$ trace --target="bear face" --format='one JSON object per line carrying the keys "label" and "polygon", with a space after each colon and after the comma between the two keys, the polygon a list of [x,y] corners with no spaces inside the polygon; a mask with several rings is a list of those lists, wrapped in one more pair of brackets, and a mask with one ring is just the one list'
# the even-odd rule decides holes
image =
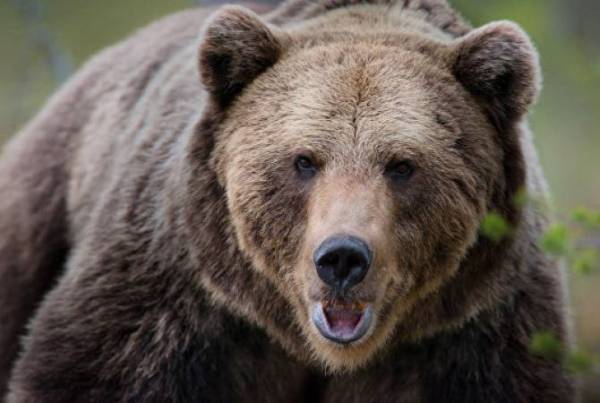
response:
{"label": "bear face", "polygon": [[[227,7],[210,22],[200,52],[200,68],[204,84],[225,117],[218,127],[211,164],[225,193],[240,250],[250,258],[253,267],[287,299],[314,355],[331,369],[351,369],[364,363],[386,344],[406,314],[426,301],[459,271],[469,249],[477,242],[479,222],[487,210],[500,209],[514,222],[518,214],[509,214],[506,200],[525,182],[513,128],[537,94],[537,64],[532,45],[519,28],[510,23],[493,23],[456,40],[389,29],[323,32],[318,22],[300,31],[286,31],[266,24],[252,13],[239,7]],[[517,163],[508,170],[504,160],[508,156]]]}

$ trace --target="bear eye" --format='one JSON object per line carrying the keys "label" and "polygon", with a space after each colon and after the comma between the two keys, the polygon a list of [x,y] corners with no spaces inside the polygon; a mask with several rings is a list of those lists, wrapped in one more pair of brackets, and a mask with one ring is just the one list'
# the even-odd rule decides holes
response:
{"label": "bear eye", "polygon": [[294,164],[297,172],[301,179],[307,180],[313,178],[317,172],[317,168],[315,164],[310,157],[303,155],[299,155],[295,160]]}
{"label": "bear eye", "polygon": [[412,162],[408,160],[402,160],[400,161],[393,161],[388,164],[385,170],[386,175],[394,181],[400,182],[408,180],[412,175],[414,171],[414,166]]}

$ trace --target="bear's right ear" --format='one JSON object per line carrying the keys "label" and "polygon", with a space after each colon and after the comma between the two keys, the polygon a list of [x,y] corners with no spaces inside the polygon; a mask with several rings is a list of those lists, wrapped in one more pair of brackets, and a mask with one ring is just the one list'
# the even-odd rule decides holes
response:
{"label": "bear's right ear", "polygon": [[248,84],[277,61],[282,51],[282,44],[273,29],[268,26],[253,12],[243,7],[237,6],[225,6],[212,17],[206,27],[199,53],[199,66],[201,79],[206,89],[220,105],[225,106]]}

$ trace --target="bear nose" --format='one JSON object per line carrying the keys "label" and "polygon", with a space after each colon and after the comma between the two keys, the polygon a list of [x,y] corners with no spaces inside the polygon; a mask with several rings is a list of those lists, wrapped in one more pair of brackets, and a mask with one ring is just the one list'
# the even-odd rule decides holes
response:
{"label": "bear nose", "polygon": [[367,244],[362,240],[356,237],[350,236],[337,236],[326,239],[317,249],[314,254],[314,262],[319,276],[324,282],[332,287],[338,292],[344,291],[362,281],[366,275],[371,263],[372,254]]}

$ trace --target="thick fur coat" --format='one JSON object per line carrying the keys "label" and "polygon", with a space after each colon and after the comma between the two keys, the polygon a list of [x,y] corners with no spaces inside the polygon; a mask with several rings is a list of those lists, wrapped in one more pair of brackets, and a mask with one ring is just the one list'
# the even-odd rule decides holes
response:
{"label": "thick fur coat", "polygon": [[[9,402],[222,402],[226,401],[421,402],[574,402],[574,382],[558,360],[536,356],[529,351],[530,338],[536,331],[551,331],[569,343],[562,269],[537,247],[547,219],[533,206],[513,202],[522,189],[537,198],[545,198],[545,185],[526,123],[526,114],[540,87],[537,55],[525,33],[513,23],[497,22],[472,30],[444,0],[360,1],[347,0],[289,1],[263,17],[241,7],[187,11],[163,19],[93,58],[4,149],[0,169],[0,390]],[[340,346],[320,336],[310,318],[310,304],[332,297],[315,273],[308,257],[324,236],[343,231],[365,237],[375,251],[373,265],[363,282],[344,297],[367,302],[377,314],[364,340]],[[495,243],[478,232],[480,220],[494,210],[511,223],[511,235]],[[311,179],[296,176],[292,160],[299,153],[313,158],[317,175]],[[412,163],[410,180],[394,172],[398,159]]]}

